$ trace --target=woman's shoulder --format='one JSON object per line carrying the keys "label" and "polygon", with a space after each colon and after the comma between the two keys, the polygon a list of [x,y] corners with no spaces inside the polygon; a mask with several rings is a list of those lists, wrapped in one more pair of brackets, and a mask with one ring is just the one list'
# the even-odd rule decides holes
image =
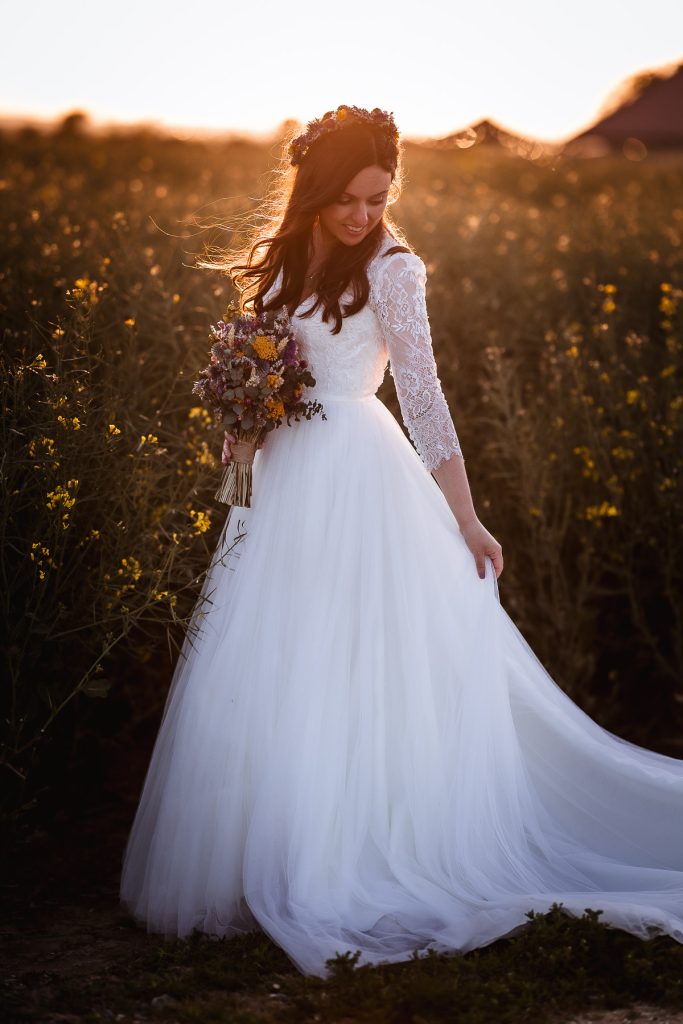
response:
{"label": "woman's shoulder", "polygon": [[410,248],[398,241],[385,230],[380,242],[375,256],[372,261],[374,283],[379,284],[382,280],[393,279],[406,273],[426,278],[426,266],[421,257]]}

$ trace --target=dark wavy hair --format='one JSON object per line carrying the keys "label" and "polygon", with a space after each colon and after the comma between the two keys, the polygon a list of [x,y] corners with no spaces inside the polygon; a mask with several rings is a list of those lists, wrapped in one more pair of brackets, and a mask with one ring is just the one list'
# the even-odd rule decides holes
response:
{"label": "dark wavy hair", "polygon": [[[358,245],[334,244],[319,272],[314,305],[299,316],[308,318],[322,304],[324,321],[335,319],[334,335],[341,330],[343,316],[351,316],[364,307],[369,297],[368,264],[377,251],[384,229],[397,242],[384,255],[397,251],[413,252],[399,228],[393,222],[387,208],[400,197],[403,181],[400,140],[394,140],[386,129],[364,122],[357,122],[342,129],[322,135],[312,145],[300,164],[291,167],[288,145],[298,133],[298,127],[293,127],[284,140],[280,165],[275,168],[273,183],[254,219],[262,224],[259,228],[248,227],[245,243],[227,250],[208,249],[198,263],[201,268],[225,270],[241,294],[240,307],[258,313],[286,305],[292,316],[303,295],[312,230],[319,210],[337,200],[354,176],[368,166],[378,166],[392,174],[386,209],[380,221]],[[281,269],[283,273],[279,290],[264,306],[263,297],[275,282]],[[340,297],[352,285],[353,301],[340,310]]]}

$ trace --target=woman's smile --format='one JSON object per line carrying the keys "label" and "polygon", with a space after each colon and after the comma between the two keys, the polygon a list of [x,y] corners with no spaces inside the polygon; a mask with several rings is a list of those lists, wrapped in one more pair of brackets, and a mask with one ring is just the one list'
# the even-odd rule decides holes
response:
{"label": "woman's smile", "polygon": [[[356,243],[373,229],[382,218],[386,207],[391,180],[391,173],[377,165],[370,165],[359,172],[346,185],[344,192],[339,195],[335,202],[328,204],[319,211],[319,220],[327,244],[334,239],[346,244]],[[359,220],[345,221],[343,217],[350,216],[362,219],[362,225]]]}

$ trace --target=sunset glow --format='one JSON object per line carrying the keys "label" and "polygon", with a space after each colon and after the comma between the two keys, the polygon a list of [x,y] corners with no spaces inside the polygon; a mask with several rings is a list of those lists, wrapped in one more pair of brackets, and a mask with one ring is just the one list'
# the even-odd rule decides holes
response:
{"label": "sunset glow", "polygon": [[608,94],[625,78],[644,69],[670,64],[683,57],[683,5],[677,0],[576,0],[572,5],[550,5],[544,0],[446,5],[436,0],[367,3],[351,0],[321,12],[320,4],[304,0],[289,4],[266,0],[252,7],[227,0],[209,0],[193,5],[146,0],[104,6],[40,1],[30,4],[2,3],[4,50],[0,64],[0,113],[53,118],[77,108],[88,111],[96,121],[154,122],[167,126],[269,133],[288,117],[306,121],[342,103],[393,110],[400,132],[412,137],[445,135],[487,116],[513,131],[548,140],[561,140],[590,125]]}

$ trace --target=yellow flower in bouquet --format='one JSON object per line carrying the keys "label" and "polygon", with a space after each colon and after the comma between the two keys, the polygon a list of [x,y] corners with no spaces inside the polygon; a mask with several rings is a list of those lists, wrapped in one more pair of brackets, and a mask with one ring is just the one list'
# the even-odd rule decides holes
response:
{"label": "yellow flower in bouquet", "polygon": [[285,413],[284,404],[280,399],[267,398],[265,404],[268,410],[268,417],[274,419],[281,419]]}
{"label": "yellow flower in bouquet", "polygon": [[271,360],[275,360],[278,354],[277,349],[271,338],[266,335],[257,335],[254,339],[252,343],[254,350],[260,359]]}

